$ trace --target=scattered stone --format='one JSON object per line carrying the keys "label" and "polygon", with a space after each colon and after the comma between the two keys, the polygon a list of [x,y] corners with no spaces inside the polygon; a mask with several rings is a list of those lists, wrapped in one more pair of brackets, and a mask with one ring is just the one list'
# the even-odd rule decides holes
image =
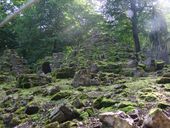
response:
{"label": "scattered stone", "polygon": [[57,69],[56,74],[56,78],[60,79],[73,78],[75,74],[75,68],[73,67],[63,67],[65,68],[61,68]]}
{"label": "scattered stone", "polygon": [[28,106],[25,111],[26,114],[28,115],[32,115],[38,113],[39,109],[39,107],[37,106]]}
{"label": "scattered stone", "polygon": [[128,87],[126,85],[122,84],[118,84],[114,86],[114,89],[126,89]]}
{"label": "scattered stone", "polygon": [[162,77],[161,79],[156,82],[159,84],[165,84],[170,83],[170,77]]}
{"label": "scattered stone", "polygon": [[158,106],[157,104],[158,108],[162,109],[166,109],[166,108],[170,107],[170,104],[162,102],[160,102],[159,104],[158,102]]}
{"label": "scattered stone", "polygon": [[82,101],[78,98],[77,98],[73,101],[72,105],[73,103],[73,107],[74,106],[77,108],[82,108],[84,105]]}
{"label": "scattered stone", "polygon": [[49,118],[51,123],[52,122],[58,121],[59,123],[63,123],[63,122],[71,120],[75,118],[78,118],[79,116],[79,115],[76,111],[71,108],[66,106],[67,105],[62,105],[62,106],[54,108],[51,112]]}
{"label": "scattered stone", "polygon": [[30,122],[21,123],[21,124],[13,128],[31,128],[35,127],[35,123],[30,121]]}
{"label": "scattered stone", "polygon": [[120,63],[111,63],[109,64],[103,64],[99,65],[99,71],[110,73],[114,73],[117,74],[121,72],[122,68],[122,64]]}
{"label": "scattered stone", "polygon": [[102,97],[97,98],[94,102],[93,106],[98,109],[102,108],[103,107],[109,107],[113,106],[119,102],[114,101],[111,99],[106,98],[102,96]]}
{"label": "scattered stone", "polygon": [[55,101],[59,100],[63,98],[67,98],[67,97],[71,96],[72,92],[70,91],[63,91],[59,92],[55,94],[53,95],[55,96],[52,96],[51,100],[55,100]]}
{"label": "scattered stone", "polygon": [[127,63],[126,67],[129,68],[133,68],[137,67],[138,62],[136,61],[138,60],[129,60]]}
{"label": "scattered stone", "polygon": [[165,64],[165,62],[163,61],[156,61],[156,70],[162,70],[164,68]]}
{"label": "scattered stone", "polygon": [[68,122],[65,122],[61,124],[60,123],[60,128],[77,128],[77,123],[70,121],[66,121]]}
{"label": "scattered stone", "polygon": [[100,114],[99,117],[100,121],[110,127],[117,128],[137,128],[137,126],[135,126],[133,119],[129,116],[127,115],[123,112],[120,111],[115,113],[111,112],[108,112]]}
{"label": "scattered stone", "polygon": [[51,83],[52,80],[50,79],[52,78],[44,75],[29,74],[24,74],[26,75],[20,75],[17,79],[17,87],[22,88],[29,88],[37,86],[41,86],[45,85],[49,83]]}
{"label": "scattered stone", "polygon": [[97,65],[95,64],[91,64],[90,68],[89,68],[91,73],[97,73],[99,70]]}
{"label": "scattered stone", "polygon": [[53,86],[48,88],[47,88],[45,92],[46,95],[53,95],[59,92],[60,92],[60,87],[58,86]]}
{"label": "scattered stone", "polygon": [[82,69],[77,72],[76,73],[73,80],[72,85],[75,87],[84,86],[99,85],[100,85],[100,82],[98,78],[94,77],[94,75],[90,73],[91,72],[87,69]]}
{"label": "scattered stone", "polygon": [[8,81],[8,77],[5,75],[0,75],[0,82],[1,84]]}
{"label": "scattered stone", "polygon": [[60,52],[56,52],[58,53],[53,53],[52,60],[53,60],[52,63],[52,69],[60,68],[62,64],[62,61],[64,57],[64,53]]}
{"label": "scattered stone", "polygon": [[155,109],[151,110],[151,112],[144,118],[144,122],[142,128],[170,128],[170,119],[162,110],[158,109]]}
{"label": "scattered stone", "polygon": [[8,50],[5,50],[3,55],[1,56],[0,61],[0,70],[6,72],[11,72],[11,71],[16,74],[18,75],[20,74],[27,73],[29,72],[29,68],[26,66],[26,62],[22,57],[18,56],[17,52],[15,50],[11,49],[6,49]]}
{"label": "scattered stone", "polygon": [[45,126],[45,128],[60,128],[59,124],[56,120],[56,122],[51,123]]}

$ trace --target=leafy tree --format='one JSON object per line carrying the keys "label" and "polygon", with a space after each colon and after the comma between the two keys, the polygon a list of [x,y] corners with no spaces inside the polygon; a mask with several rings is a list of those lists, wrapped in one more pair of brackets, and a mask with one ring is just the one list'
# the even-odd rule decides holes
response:
{"label": "leafy tree", "polygon": [[150,17],[150,10],[154,9],[153,8],[153,2],[156,0],[148,0],[150,1],[142,0],[107,0],[105,10],[104,9],[105,14],[108,19],[108,20],[112,26],[119,26],[120,29],[119,34],[128,35],[124,37],[128,37],[130,32],[132,34],[135,48],[135,51],[138,52],[141,50],[140,46],[140,42],[139,33],[144,31],[143,28],[145,28],[144,25],[144,21],[145,19]]}

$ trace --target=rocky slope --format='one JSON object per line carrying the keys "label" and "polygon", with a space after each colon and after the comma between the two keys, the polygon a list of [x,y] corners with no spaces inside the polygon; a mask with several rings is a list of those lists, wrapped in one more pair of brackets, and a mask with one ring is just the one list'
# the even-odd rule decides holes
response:
{"label": "rocky slope", "polygon": [[[37,72],[30,71],[26,65],[18,55],[14,52],[17,59],[8,57],[10,55],[4,55],[1,60],[0,67],[8,65],[5,71],[1,67],[0,79],[0,127],[5,128],[67,128],[157,128],[170,128],[170,73],[169,66],[161,62],[150,60],[145,61],[141,59],[140,63],[137,64],[132,51],[126,48],[122,51],[110,53],[111,49],[103,55],[101,51],[113,45],[111,44],[106,45],[105,43],[99,47],[99,53],[96,53],[96,56],[90,57],[82,53],[85,51],[78,51],[77,55],[68,59],[61,59],[63,55],[62,53],[55,54],[49,62],[52,64],[50,71],[47,62],[45,65],[45,74],[43,74],[39,67]],[[92,49],[87,52],[93,52],[93,47]],[[17,68],[12,68],[17,64]],[[113,49],[118,46],[115,44]],[[73,55],[74,51],[69,55]],[[10,53],[11,57],[14,53]]]}

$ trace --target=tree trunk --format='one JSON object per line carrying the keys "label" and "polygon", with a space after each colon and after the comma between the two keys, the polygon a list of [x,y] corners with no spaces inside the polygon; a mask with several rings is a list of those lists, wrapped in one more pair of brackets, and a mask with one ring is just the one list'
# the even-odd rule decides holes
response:
{"label": "tree trunk", "polygon": [[140,50],[140,44],[138,34],[138,32],[137,21],[138,23],[137,19],[137,15],[136,4],[136,0],[130,0],[130,3],[131,9],[133,12],[133,17],[131,19],[132,25],[132,29],[134,41],[135,49],[136,53],[140,52],[141,48]]}

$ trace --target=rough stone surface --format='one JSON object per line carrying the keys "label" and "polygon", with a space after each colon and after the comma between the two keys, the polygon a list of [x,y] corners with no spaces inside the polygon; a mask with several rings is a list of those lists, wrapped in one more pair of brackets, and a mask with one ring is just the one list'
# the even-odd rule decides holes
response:
{"label": "rough stone surface", "polygon": [[78,113],[72,109],[64,105],[63,106],[57,107],[52,110],[49,117],[51,122],[59,121],[57,122],[61,123],[69,120],[75,119],[74,118],[78,117]]}
{"label": "rough stone surface", "polygon": [[17,87],[22,88],[28,88],[37,86],[41,86],[46,84],[51,83],[51,78],[47,76],[43,75],[31,74],[27,74],[23,75],[20,75],[17,79]]}
{"label": "rough stone surface", "polygon": [[91,72],[87,69],[83,69],[81,70],[80,70],[75,74],[74,79],[72,83],[72,84],[74,87],[83,86],[100,85],[100,83],[99,79],[94,76],[93,77],[93,73],[92,75]]}
{"label": "rough stone surface", "polygon": [[109,126],[109,127],[118,128],[137,128],[134,123],[133,119],[129,116],[127,115],[123,112],[120,111],[116,113],[110,112],[103,113],[99,115],[99,118],[101,122]]}
{"label": "rough stone surface", "polygon": [[167,116],[164,112],[159,109],[154,109],[156,110],[151,110],[150,114],[147,115],[144,120],[143,127],[141,128],[170,128],[170,117]]}
{"label": "rough stone surface", "polygon": [[9,49],[5,50],[3,55],[1,56],[0,61],[0,70],[5,72],[9,72],[11,71],[16,74],[19,75],[17,74],[22,74],[28,72],[29,72],[28,66],[27,68],[26,66],[26,62],[22,57],[18,56],[18,55],[15,50],[12,50]]}

